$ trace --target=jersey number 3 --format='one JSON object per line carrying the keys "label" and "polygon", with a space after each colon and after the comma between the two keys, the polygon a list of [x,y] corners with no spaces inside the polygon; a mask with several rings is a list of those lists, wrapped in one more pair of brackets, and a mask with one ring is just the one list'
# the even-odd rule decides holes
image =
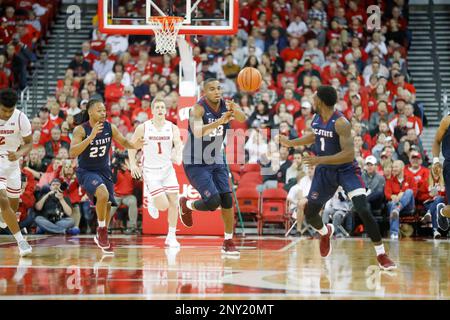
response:
{"label": "jersey number 3", "polygon": [[[105,155],[107,147],[106,146],[102,146],[100,147],[92,147],[91,150],[89,157],[91,158],[102,157]],[[100,153],[99,151],[100,149]]]}

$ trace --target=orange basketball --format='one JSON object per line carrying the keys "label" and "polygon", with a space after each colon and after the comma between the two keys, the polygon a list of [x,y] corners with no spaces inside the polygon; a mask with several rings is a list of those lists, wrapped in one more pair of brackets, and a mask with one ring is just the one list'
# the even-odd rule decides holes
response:
{"label": "orange basketball", "polygon": [[239,72],[237,79],[237,83],[240,89],[247,92],[253,92],[258,90],[259,89],[262,82],[262,76],[260,72],[256,68],[250,67],[246,67]]}

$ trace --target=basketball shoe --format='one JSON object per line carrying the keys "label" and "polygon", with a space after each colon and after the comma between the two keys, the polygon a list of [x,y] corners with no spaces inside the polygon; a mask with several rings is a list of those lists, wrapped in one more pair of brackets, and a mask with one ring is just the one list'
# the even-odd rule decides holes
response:
{"label": "basketball shoe", "polygon": [[192,210],[187,207],[187,201],[188,201],[186,197],[180,197],[179,202],[179,213],[181,222],[187,227],[192,227],[193,223],[192,214]]}
{"label": "basketball shoe", "polygon": [[18,242],[19,253],[21,257],[23,257],[31,253],[32,252],[32,248],[28,243],[26,240],[23,240]]}
{"label": "basketball shoe", "polygon": [[114,255],[114,253],[113,248],[108,239],[108,232],[106,227],[99,227],[98,226],[96,235],[94,237],[94,241],[97,245],[100,249],[101,248],[103,253],[105,254]]}
{"label": "basketball shoe", "polygon": [[148,202],[147,208],[150,215],[153,219],[158,219],[159,217],[159,210],[154,206],[154,202],[153,198],[150,198]]}
{"label": "basketball shoe", "polygon": [[239,250],[236,247],[232,239],[227,239],[229,240],[224,240],[222,248],[222,254],[227,255],[235,256],[239,256],[240,254]]}
{"label": "basketball shoe", "polygon": [[331,253],[332,249],[331,242],[331,238],[334,233],[334,228],[333,224],[327,224],[326,226],[328,230],[328,232],[326,235],[320,236],[320,253],[322,257],[328,257]]}
{"label": "basketball shoe", "polygon": [[165,246],[171,248],[179,248],[180,246],[180,244],[175,237],[171,236],[167,236],[165,240]]}
{"label": "basketball shoe", "polygon": [[388,271],[393,270],[397,268],[396,264],[389,258],[387,254],[384,253],[377,256],[377,260],[380,268],[383,270]]}

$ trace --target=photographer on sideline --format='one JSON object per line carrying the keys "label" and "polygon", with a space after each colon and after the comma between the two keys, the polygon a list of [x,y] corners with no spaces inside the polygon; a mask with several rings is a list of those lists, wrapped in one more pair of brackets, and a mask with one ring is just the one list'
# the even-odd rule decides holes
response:
{"label": "photographer on sideline", "polygon": [[[139,232],[137,228],[137,219],[138,215],[137,200],[136,196],[133,194],[134,190],[134,182],[129,167],[127,151],[123,152],[116,151],[113,155],[112,167],[115,198],[118,205],[125,204],[128,208],[128,218],[127,229],[123,232],[126,234],[138,234]],[[119,207],[112,207],[110,217],[111,220]]]}
{"label": "photographer on sideline", "polygon": [[[71,216],[72,212],[71,203],[69,198],[62,195],[68,186],[67,183],[61,183],[59,179],[53,179],[50,185],[50,191],[40,197],[40,200],[36,203],[35,208],[37,211],[37,215],[35,219],[35,222],[44,234],[46,232],[56,234],[73,234],[73,227],[75,222]],[[44,190],[42,194],[46,193]]]}

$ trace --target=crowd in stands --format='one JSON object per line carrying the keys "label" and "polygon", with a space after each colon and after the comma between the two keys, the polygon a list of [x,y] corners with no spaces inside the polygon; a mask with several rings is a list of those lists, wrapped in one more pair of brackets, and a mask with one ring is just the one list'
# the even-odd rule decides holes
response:
{"label": "crowd in stands", "polygon": [[[259,165],[263,174],[257,189],[284,188],[293,217],[299,221],[297,229],[300,234],[309,228],[303,222],[303,212],[314,169],[302,165],[302,157],[315,151],[309,146],[289,150],[274,143],[272,128],[293,139],[309,131],[314,112],[312,97],[319,85],[332,85],[338,92],[337,108],[352,124],[356,158],[363,172],[373,214],[387,217],[389,235],[396,240],[402,231],[400,223],[404,216],[418,216],[425,226],[431,225],[436,238],[442,233],[435,221],[436,206],[444,200],[442,173],[429,167],[429,157],[423,147],[420,137],[426,121],[421,102],[416,100],[416,91],[408,73],[407,53],[411,38],[408,28],[408,6],[404,0],[379,1],[375,0],[250,0],[241,1],[239,31],[235,36],[199,36],[192,50],[197,66],[199,85],[206,78],[215,77],[221,82],[225,99],[234,99],[249,117],[245,124],[231,123],[231,128],[247,130],[247,138],[244,146],[246,163]],[[168,110],[168,120],[177,123],[178,69],[180,58],[177,54],[160,56],[154,53],[154,43],[147,37],[102,34],[98,29],[98,20],[96,16],[93,20],[92,40],[84,42],[68,66],[64,78],[59,79],[55,93],[32,119],[34,148],[23,164],[24,195],[21,205],[21,225],[37,232],[61,233],[90,232],[95,222],[89,200],[77,183],[74,173],[77,161],[69,159],[68,150],[72,131],[77,122],[77,114],[84,110],[89,99],[100,99],[105,102],[110,120],[126,136],[130,136],[137,125],[151,118],[150,102],[157,96],[165,100]],[[128,214],[127,233],[138,233],[138,213],[141,206],[142,183],[132,179],[120,145],[115,145],[113,160],[115,164],[116,194]],[[322,213],[324,221],[334,221],[343,235],[355,234],[358,224],[357,218],[346,218],[351,209],[350,201],[341,189]],[[247,66],[258,68],[264,80],[259,91],[253,94],[238,91],[235,80],[240,70]],[[372,4],[380,6],[382,14],[381,29],[368,28],[366,8]],[[134,16],[136,10],[141,10],[141,1],[118,0],[118,8],[122,15]],[[246,180],[241,165],[232,173],[238,189]],[[55,199],[48,195],[53,187],[65,191]],[[47,215],[55,206],[60,216],[57,221]],[[199,3],[199,11],[209,10],[208,0]],[[29,215],[46,218],[33,219],[38,227],[35,231]],[[29,200],[32,193],[37,201]]]}

